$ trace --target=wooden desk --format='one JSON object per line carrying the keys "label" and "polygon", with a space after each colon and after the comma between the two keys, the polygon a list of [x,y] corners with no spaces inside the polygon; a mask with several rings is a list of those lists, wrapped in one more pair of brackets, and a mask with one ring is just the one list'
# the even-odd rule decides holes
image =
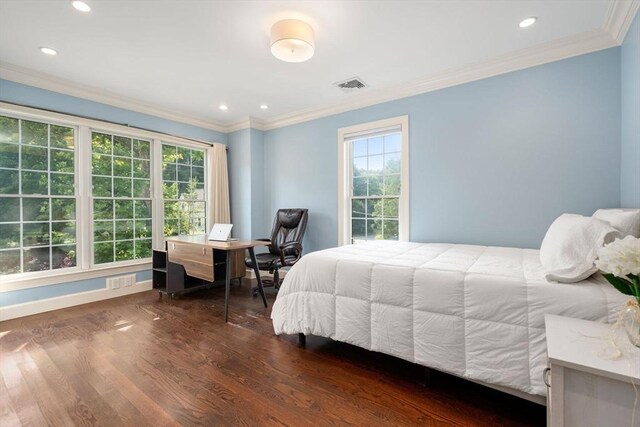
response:
{"label": "wooden desk", "polygon": [[167,238],[167,257],[169,262],[183,265],[189,275],[213,282],[225,279],[225,291],[224,322],[228,321],[228,305],[230,286],[230,282],[232,275],[232,253],[242,253],[242,250],[247,250],[253,263],[259,291],[265,307],[268,307],[254,251],[255,246],[267,246],[271,243],[267,241],[242,241],[238,240],[225,242],[209,241],[206,235],[197,235],[195,236],[182,236]]}

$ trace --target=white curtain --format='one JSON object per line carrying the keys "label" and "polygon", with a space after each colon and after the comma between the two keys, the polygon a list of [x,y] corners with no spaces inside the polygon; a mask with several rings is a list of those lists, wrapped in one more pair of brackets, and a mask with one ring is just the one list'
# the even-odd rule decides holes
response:
{"label": "white curtain", "polygon": [[229,186],[226,145],[221,144],[214,144],[208,151],[208,172],[210,181],[208,186],[209,196],[209,201],[208,230],[210,230],[215,223],[231,223],[229,197]]}

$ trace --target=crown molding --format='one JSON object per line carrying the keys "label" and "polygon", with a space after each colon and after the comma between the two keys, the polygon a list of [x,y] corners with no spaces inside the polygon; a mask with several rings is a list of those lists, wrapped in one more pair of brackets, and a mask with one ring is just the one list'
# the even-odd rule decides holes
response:
{"label": "crown molding", "polygon": [[265,122],[259,119],[252,117],[247,117],[241,120],[230,124],[226,126],[226,132],[230,133],[233,132],[250,128],[253,128],[262,131],[266,130]]}
{"label": "crown molding", "polygon": [[617,46],[616,42],[610,34],[601,29],[597,29],[577,35],[568,37],[517,51],[472,65],[458,68],[405,84],[361,94],[358,98],[347,102],[342,102],[338,105],[328,105],[322,108],[310,109],[293,114],[280,116],[264,122],[265,130],[288,126],[386,102],[446,88],[511,72]]}
{"label": "crown molding", "polygon": [[602,28],[606,32],[610,34],[616,41],[618,45],[622,44],[631,25],[634,18],[640,9],[640,0],[611,0],[605,18]]}
{"label": "crown molding", "polygon": [[84,85],[11,64],[0,62],[0,78],[27,85],[101,103],[182,123],[220,132],[226,132],[226,126],[223,124],[178,113],[117,94],[90,86]]}
{"label": "crown molding", "polygon": [[117,94],[5,63],[0,63],[0,78],[65,94],[212,130],[225,133],[251,128],[263,131],[284,127],[378,104],[446,88],[560,60],[617,46],[622,43],[640,7],[640,0],[611,0],[601,28],[517,51],[464,67],[457,68],[408,83],[380,89],[369,89],[364,93],[353,96],[350,100],[302,110],[295,113],[282,115],[265,120],[248,117],[232,123],[221,123],[177,113],[133,99],[124,97]]}
{"label": "crown molding", "polygon": [[251,121],[249,117],[248,117],[241,120],[232,123],[226,127],[226,132],[230,133],[250,128],[251,126]]}

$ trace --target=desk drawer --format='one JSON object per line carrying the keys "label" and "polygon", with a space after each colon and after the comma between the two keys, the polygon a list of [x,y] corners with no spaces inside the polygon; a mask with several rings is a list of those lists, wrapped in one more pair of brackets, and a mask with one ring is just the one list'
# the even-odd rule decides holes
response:
{"label": "desk drawer", "polygon": [[176,259],[183,259],[197,262],[206,263],[210,265],[212,264],[212,249],[207,247],[191,244],[186,244],[175,242],[168,242],[168,248],[169,260],[174,263]]}
{"label": "desk drawer", "polygon": [[191,244],[184,244],[176,242],[168,242],[168,258],[170,262],[183,265],[187,275],[200,278],[209,281],[214,281],[212,265],[213,262],[212,249],[202,246]]}

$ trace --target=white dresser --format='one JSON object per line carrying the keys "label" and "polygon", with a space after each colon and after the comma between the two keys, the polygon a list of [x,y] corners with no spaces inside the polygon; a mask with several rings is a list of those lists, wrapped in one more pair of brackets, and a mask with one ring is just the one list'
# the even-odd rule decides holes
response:
{"label": "white dresser", "polygon": [[545,319],[549,370],[545,374],[545,381],[550,384],[547,403],[547,424],[553,427],[640,427],[640,348],[631,345],[623,329],[618,327],[614,332],[615,341],[624,354],[618,358],[611,358],[615,350],[610,343],[611,325],[554,315],[547,315]]}

